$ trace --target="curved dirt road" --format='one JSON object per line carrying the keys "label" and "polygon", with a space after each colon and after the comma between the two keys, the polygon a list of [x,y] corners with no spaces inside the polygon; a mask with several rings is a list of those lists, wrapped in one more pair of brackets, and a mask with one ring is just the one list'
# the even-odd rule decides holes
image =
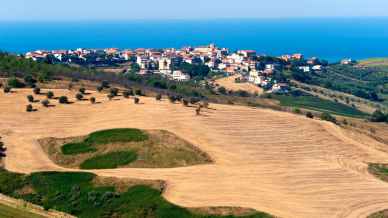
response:
{"label": "curved dirt road", "polygon": [[[311,218],[316,217],[365,217],[374,212],[388,208],[388,184],[375,178],[367,172],[367,162],[388,162],[388,155],[374,148],[384,146],[375,141],[369,145],[349,138],[338,128],[328,123],[316,121],[286,113],[237,106],[213,105],[200,116],[195,116],[194,108],[186,108],[179,104],[171,104],[166,101],[158,102],[150,98],[140,98],[144,104],[134,105],[132,100],[119,100],[107,101],[102,95],[94,94],[102,104],[92,105],[87,101],[47,108],[42,108],[37,102],[33,105],[40,110],[33,113],[25,113],[26,97],[32,90],[16,90],[17,93],[9,94],[0,93],[0,134],[8,147],[8,156],[6,160],[6,168],[12,171],[27,173],[45,170],[66,170],[52,163],[37,144],[36,139],[47,137],[64,137],[84,135],[97,130],[110,128],[129,127],[148,129],[166,129],[191,142],[209,154],[214,160],[215,164],[169,169],[127,169],[97,170],[92,172],[102,176],[127,177],[145,179],[162,179],[167,181],[168,187],[164,195],[171,202],[188,207],[225,206],[238,206],[252,208],[283,217]],[[54,90],[55,94],[76,95],[67,91]]]}

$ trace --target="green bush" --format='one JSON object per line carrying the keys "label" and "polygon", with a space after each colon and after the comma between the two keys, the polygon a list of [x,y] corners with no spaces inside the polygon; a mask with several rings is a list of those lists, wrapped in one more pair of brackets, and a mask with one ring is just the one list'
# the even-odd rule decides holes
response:
{"label": "green bush", "polygon": [[0,168],[0,193],[8,195],[12,194],[14,191],[23,187],[25,183],[24,178],[25,177],[21,174],[13,173],[9,172],[4,169]]}
{"label": "green bush", "polygon": [[96,88],[98,92],[100,92],[105,88],[102,86],[97,86],[97,88]]}
{"label": "green bush", "polygon": [[110,94],[114,96],[117,96],[119,91],[117,88],[111,88],[110,90]]}
{"label": "green bush", "polygon": [[93,157],[83,162],[80,166],[81,169],[111,169],[116,168],[120,166],[128,164],[136,160],[137,156],[135,152],[131,151],[120,151],[116,152],[113,152]]}
{"label": "green bush", "polygon": [[135,89],[135,95],[140,96],[144,95],[143,94],[142,90],[141,89],[137,89],[136,91]]}
{"label": "green bush", "polygon": [[379,110],[376,110],[372,115],[370,118],[370,121],[375,122],[388,122],[388,114],[385,114]]}
{"label": "green bush", "polygon": [[134,103],[137,104],[141,103],[140,102],[140,99],[136,97],[134,99]]}
{"label": "green bush", "polygon": [[86,90],[84,87],[81,87],[79,90],[79,91],[81,94],[85,94]]}
{"label": "green bush", "polygon": [[92,104],[95,104],[96,102],[96,98],[94,97],[92,97],[89,99]]}

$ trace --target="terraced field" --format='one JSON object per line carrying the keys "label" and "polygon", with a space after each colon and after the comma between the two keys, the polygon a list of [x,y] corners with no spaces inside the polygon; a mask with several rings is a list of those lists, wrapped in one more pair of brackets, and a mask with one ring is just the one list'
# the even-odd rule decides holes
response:
{"label": "terraced field", "polygon": [[[98,175],[121,178],[158,179],[167,181],[167,189],[164,193],[164,197],[173,203],[187,207],[232,206],[252,208],[282,217],[365,217],[371,214],[388,208],[388,183],[381,181],[368,173],[368,162],[383,163],[388,162],[388,154],[383,151],[387,146],[360,135],[353,135],[351,139],[346,132],[331,124],[313,120],[287,113],[238,106],[218,105],[211,105],[211,109],[203,111],[201,116],[195,116],[195,108],[184,107],[180,104],[171,104],[166,100],[158,102],[151,98],[141,98],[142,104],[135,105],[132,100],[118,100],[108,101],[106,97],[99,94],[93,94],[101,104],[91,105],[87,100],[68,105],[59,105],[55,102],[55,107],[44,108],[36,103],[37,112],[25,113],[26,97],[32,90],[16,90],[16,93],[8,94],[0,93],[0,134],[8,148],[5,164],[8,170],[24,173],[52,170],[63,171],[68,170],[54,164],[45,154],[36,139],[50,137],[63,138],[84,135],[98,130],[117,128],[162,129],[167,130],[195,145],[212,157],[213,164],[167,169],[136,169],[132,168],[88,171]],[[54,90],[54,94],[76,95],[66,90]]]}

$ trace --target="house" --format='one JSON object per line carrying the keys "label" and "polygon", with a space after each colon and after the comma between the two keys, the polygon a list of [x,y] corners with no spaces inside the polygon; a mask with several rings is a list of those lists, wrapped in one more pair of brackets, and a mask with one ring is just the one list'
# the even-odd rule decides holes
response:
{"label": "house", "polygon": [[178,81],[189,81],[190,79],[190,75],[186,74],[181,71],[173,71],[172,75],[172,79]]}
{"label": "house", "polygon": [[252,50],[241,50],[237,52],[239,54],[246,58],[255,57],[256,55],[256,51]]}
{"label": "house", "polygon": [[310,72],[310,66],[301,66],[297,68],[299,69],[306,73]]}
{"label": "house", "polygon": [[271,91],[273,93],[288,93],[289,89],[289,88],[288,84],[284,83],[277,83],[273,85]]}
{"label": "house", "polygon": [[356,63],[356,61],[350,58],[345,59],[341,60],[341,64],[344,65],[348,65]]}
{"label": "house", "polygon": [[312,68],[312,70],[317,71],[322,71],[323,68],[322,65],[314,65]]}

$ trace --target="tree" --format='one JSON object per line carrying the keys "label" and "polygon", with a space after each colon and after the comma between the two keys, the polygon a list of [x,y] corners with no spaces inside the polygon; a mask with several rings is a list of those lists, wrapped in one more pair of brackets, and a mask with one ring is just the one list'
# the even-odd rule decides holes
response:
{"label": "tree", "polygon": [[78,101],[81,101],[83,99],[83,95],[81,93],[77,93],[76,96],[75,96]]}
{"label": "tree", "polygon": [[111,88],[110,90],[110,94],[114,95],[112,96],[117,96],[119,91],[117,88]]}
{"label": "tree", "polygon": [[11,87],[6,86],[3,88],[3,92],[6,93],[10,93],[11,91]]}
{"label": "tree", "polygon": [[134,103],[137,104],[139,104],[140,100],[139,98],[135,97],[134,99]]}
{"label": "tree", "polygon": [[112,100],[115,96],[111,93],[110,92],[107,96],[109,100]]}
{"label": "tree", "polygon": [[60,96],[58,99],[59,103],[62,104],[68,104],[69,102],[67,97],[65,96]]}
{"label": "tree", "polygon": [[183,99],[182,101],[183,105],[187,107],[189,105],[189,101],[187,99]]}
{"label": "tree", "polygon": [[337,122],[336,118],[329,113],[325,112],[321,114],[320,117],[321,119],[327,121],[337,124]]}
{"label": "tree", "polygon": [[7,82],[9,87],[16,88],[24,88],[25,86],[25,84],[15,77],[10,77],[12,78],[9,78]]}
{"label": "tree", "polygon": [[96,98],[94,97],[92,97],[89,99],[92,104],[95,104],[96,102]]}
{"label": "tree", "polygon": [[370,119],[370,121],[375,122],[388,122],[388,114],[386,115],[381,111],[380,110],[376,110],[372,115]]}
{"label": "tree", "polygon": [[84,87],[81,87],[79,90],[79,91],[81,94],[85,94],[86,90]]}
{"label": "tree", "polygon": [[201,107],[197,107],[196,110],[196,115],[199,116],[201,111]]}
{"label": "tree", "polygon": [[31,103],[35,102],[34,101],[34,97],[32,95],[28,95],[27,98],[27,100]]}
{"label": "tree", "polygon": [[54,93],[52,91],[48,91],[46,95],[48,99],[52,99],[54,97]]}
{"label": "tree", "polygon": [[129,98],[130,95],[133,95],[132,89],[131,91],[129,90],[125,90],[123,93],[123,97],[125,98]]}
{"label": "tree", "polygon": [[32,112],[33,110],[33,106],[30,104],[26,106],[26,112]]}
{"label": "tree", "polygon": [[106,88],[110,88],[109,83],[109,82],[105,80],[101,82],[101,87]]}
{"label": "tree", "polygon": [[138,96],[142,96],[143,94],[142,95],[142,90],[141,89],[137,89],[135,92],[136,95]]}
{"label": "tree", "polygon": [[168,98],[171,103],[175,103],[177,100],[176,96],[172,95],[168,95]]}
{"label": "tree", "polygon": [[50,103],[51,102],[47,99],[43,100],[41,103],[44,107],[48,107]]}
{"label": "tree", "polygon": [[36,81],[37,82],[33,77],[31,74],[26,74],[23,78],[24,81],[27,85],[31,87],[35,86]]}
{"label": "tree", "polygon": [[225,95],[226,95],[227,91],[224,87],[222,87],[222,86],[218,88],[217,91],[222,94]]}
{"label": "tree", "polygon": [[306,115],[307,118],[313,119],[314,117],[314,116],[311,112],[307,112]]}
{"label": "tree", "polygon": [[96,88],[98,92],[100,92],[105,88],[102,86],[97,86],[97,88]]}
{"label": "tree", "polygon": [[161,101],[162,97],[162,96],[159,92],[156,96],[156,100],[159,101]]}
{"label": "tree", "polygon": [[39,95],[41,93],[41,89],[39,87],[35,87],[33,90],[33,93],[37,95]]}

